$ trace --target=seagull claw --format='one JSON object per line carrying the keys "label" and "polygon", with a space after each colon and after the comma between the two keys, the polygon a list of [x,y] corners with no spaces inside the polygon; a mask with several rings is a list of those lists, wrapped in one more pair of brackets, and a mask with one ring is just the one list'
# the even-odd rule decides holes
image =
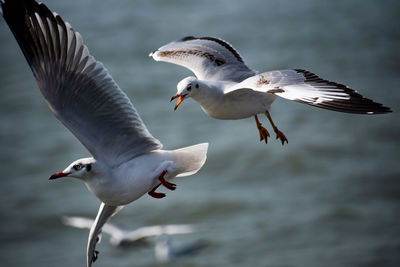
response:
{"label": "seagull claw", "polygon": [[265,140],[265,143],[267,143],[267,138],[271,136],[270,135],[266,128],[265,129],[259,121],[257,115],[254,115],[254,116],[256,123],[257,128],[259,132],[260,137],[260,141]]}
{"label": "seagull claw", "polygon": [[153,197],[158,199],[163,198],[167,195],[163,193],[155,192],[155,191],[161,184],[161,183],[159,184],[152,189],[152,190],[148,192],[148,196],[149,195]]}
{"label": "seagull claw", "polygon": [[162,185],[166,187],[167,189],[171,190],[175,190],[176,188],[176,184],[171,183],[167,181],[166,181],[164,177],[167,172],[165,169],[160,175],[159,178],[158,178]]}
{"label": "seagull claw", "polygon": [[98,258],[99,251],[97,250],[95,250],[93,256],[92,262],[95,262]]}
{"label": "seagull claw", "polygon": [[152,191],[148,192],[149,195],[154,198],[159,199],[163,198],[167,195],[166,194],[153,191],[155,190],[154,188]]}
{"label": "seagull claw", "polygon": [[176,184],[171,183],[167,181],[166,181],[164,177],[167,172],[165,169],[160,175],[158,179],[159,179],[160,183],[149,192],[147,193],[151,196],[155,198],[163,198],[167,195],[166,194],[157,192],[154,191],[161,185],[165,186],[167,189],[171,190],[175,190],[176,188]]}
{"label": "seagull claw", "polygon": [[260,136],[260,141],[266,140],[265,141],[266,144],[267,142],[267,138],[271,136],[270,135],[267,129],[266,129],[260,125],[260,127],[258,127],[259,132]]}
{"label": "seagull claw", "polygon": [[270,122],[273,129],[276,134],[276,139],[278,139],[279,138],[282,144],[283,146],[284,144],[284,142],[288,143],[288,141],[286,137],[277,127],[274,123],[270,114],[269,111],[266,111],[265,114]]}
{"label": "seagull claw", "polygon": [[287,144],[288,142],[288,141],[286,137],[280,130],[276,129],[276,139],[280,139],[280,140],[283,146],[285,142],[285,140]]}
{"label": "seagull claw", "polygon": [[176,188],[176,184],[171,183],[167,181],[162,177],[159,178],[159,179],[162,185],[166,187],[167,189],[171,190],[175,190]]}

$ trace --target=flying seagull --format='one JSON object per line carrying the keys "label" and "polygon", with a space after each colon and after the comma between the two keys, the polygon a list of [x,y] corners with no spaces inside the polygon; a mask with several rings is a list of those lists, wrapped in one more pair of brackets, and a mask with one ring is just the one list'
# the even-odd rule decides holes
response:
{"label": "flying seagull", "polygon": [[[110,235],[110,242],[112,246],[119,247],[124,247],[133,246],[144,241],[149,238],[164,235],[190,234],[195,232],[195,225],[183,224],[159,225],[145,226],[131,231],[125,230],[113,224],[108,222],[103,227],[102,232]],[[62,223],[68,226],[83,229],[90,229],[94,222],[94,220],[85,217],[73,216],[63,216],[62,219]]]}
{"label": "flying seagull", "polygon": [[73,177],[82,180],[91,192],[102,201],[98,214],[90,231],[87,249],[87,266],[91,266],[96,257],[95,246],[102,227],[120,208],[147,193],[156,198],[163,198],[165,194],[154,191],[161,185],[173,191],[176,186],[168,181],[174,177],[191,175],[197,172],[205,162],[208,144],[204,143],[171,151],[161,150],[162,144],[150,134],[130,100],[114,81],[105,67],[90,54],[88,49],[83,43],[81,35],[77,32],[57,14],[52,12],[43,4],[39,4],[33,0],[6,0],[0,2],[2,14],[14,35],[31,69],[40,89],[52,112],[79,140],[93,156],[74,161],[65,169],[52,175],[49,179],[58,179],[64,177]]}
{"label": "flying seagull", "polygon": [[265,140],[266,144],[270,133],[263,127],[258,118],[258,114],[265,114],[278,138],[283,144],[288,141],[284,134],[277,127],[274,123],[269,112],[270,106],[277,96],[298,102],[326,109],[342,112],[361,114],[381,114],[391,112],[390,108],[384,106],[360,95],[360,94],[344,85],[323,79],[308,71],[299,69],[275,70],[259,74],[247,66],[237,51],[227,42],[221,39],[213,37],[197,37],[189,36],[167,44],[149,54],[154,60],[176,64],[187,68],[193,72],[195,76],[186,77],[177,84],[177,92],[170,100],[178,98],[175,107],[175,111],[185,98],[191,97],[200,104],[204,112],[214,118],[224,120],[233,120],[254,117],[261,141]]}
{"label": "flying seagull", "polygon": [[[156,260],[160,262],[167,262],[172,259],[190,255],[197,252],[206,246],[205,242],[200,240],[186,244],[176,245],[172,243],[169,237],[173,235],[194,233],[196,230],[194,225],[188,224],[153,225],[141,227],[134,230],[125,230],[115,225],[108,222],[103,227],[102,232],[110,235],[110,244],[116,247],[136,247],[142,245],[153,244]],[[75,216],[62,216],[62,221],[65,225],[82,229],[90,229],[94,221],[88,218]]]}

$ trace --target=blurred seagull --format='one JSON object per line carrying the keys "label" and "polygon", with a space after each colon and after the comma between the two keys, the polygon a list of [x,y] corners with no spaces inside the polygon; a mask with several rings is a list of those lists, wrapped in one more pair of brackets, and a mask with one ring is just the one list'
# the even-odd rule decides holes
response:
{"label": "blurred seagull", "polygon": [[237,51],[226,41],[213,37],[198,37],[188,36],[163,46],[149,55],[155,60],[176,64],[187,68],[194,73],[196,77],[190,76],[180,81],[177,86],[177,92],[170,100],[178,98],[175,109],[179,106],[184,99],[191,97],[200,104],[205,113],[216,119],[231,120],[254,117],[261,141],[266,140],[270,135],[260,122],[257,115],[264,113],[267,117],[276,135],[283,144],[288,141],[284,134],[280,131],[274,123],[269,112],[270,106],[277,96],[318,107],[335,111],[360,114],[379,114],[391,112],[390,108],[366,98],[344,85],[325,80],[310,72],[302,69],[276,70],[259,74],[247,66]]}
{"label": "blurred seagull", "polygon": [[[133,246],[144,241],[150,237],[165,235],[190,234],[195,232],[195,226],[187,224],[171,225],[158,225],[141,227],[135,230],[131,231],[124,230],[120,228],[115,225],[108,222],[109,223],[104,224],[102,231],[110,236],[110,243],[114,246],[118,247],[122,247]],[[94,220],[88,218],[75,216],[65,216],[61,218],[64,225],[82,229],[90,229],[94,222]]]}
{"label": "blurred seagull", "polygon": [[[110,242],[113,246],[120,247],[129,247],[151,243],[150,238],[154,241],[154,249],[156,260],[160,262],[167,262],[172,259],[181,257],[195,253],[206,246],[206,242],[202,241],[193,242],[188,244],[179,245],[179,246],[171,244],[170,235],[185,234],[193,233],[196,231],[194,225],[187,224],[163,225],[145,226],[132,231],[128,231],[120,228],[115,225],[107,222],[103,227],[102,232],[110,235]],[[62,217],[62,221],[65,225],[82,229],[90,229],[94,221],[91,219],[83,217],[71,216]]]}
{"label": "blurred seagull", "polygon": [[161,185],[173,191],[176,185],[167,181],[175,177],[191,175],[197,172],[205,162],[208,143],[200,144],[171,151],[163,150],[160,142],[151,135],[125,93],[119,88],[103,65],[91,56],[80,35],[56,13],[52,13],[47,7],[32,0],[6,0],[0,2],[2,14],[14,35],[52,112],[79,140],[87,149],[93,157],[78,159],[62,171],[52,175],[49,179],[57,179],[63,177],[73,177],[82,180],[91,192],[97,196],[102,202],[97,216],[90,232],[87,249],[87,266],[90,266],[97,256],[95,249],[97,238],[103,224],[123,206],[137,199],[146,193],[156,198],[163,198],[165,194],[154,191]]}
{"label": "blurred seagull", "polygon": [[192,255],[198,252],[206,247],[207,243],[201,240],[196,241],[186,244],[176,245],[172,244],[171,239],[168,235],[162,235],[156,237],[154,250],[156,259],[159,262],[165,263],[170,261],[170,260]]}

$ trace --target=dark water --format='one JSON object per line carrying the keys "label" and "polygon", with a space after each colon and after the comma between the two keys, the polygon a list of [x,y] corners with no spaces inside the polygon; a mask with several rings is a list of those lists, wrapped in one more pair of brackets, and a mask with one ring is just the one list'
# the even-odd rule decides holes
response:
{"label": "dark water", "polygon": [[[92,54],[105,64],[122,89],[126,91],[151,132],[170,149],[207,141],[210,145],[208,161],[199,173],[186,179],[177,180],[178,190],[167,193],[167,198],[158,200],[145,196],[122,210],[112,221],[128,228],[164,223],[196,223],[202,231],[193,235],[177,237],[180,242],[201,239],[209,243],[208,247],[197,255],[172,262],[169,266],[400,266],[400,131],[399,104],[400,38],[399,23],[400,5],[398,1],[321,1],[313,0],[229,1],[126,1],[73,0],[69,1],[46,1],[49,7],[59,13],[81,33]],[[64,227],[59,221],[62,215],[94,216],[100,203],[78,180],[51,181],[46,180],[51,173],[61,170],[74,159],[88,155],[83,147],[51,114],[15,41],[4,21],[0,19],[0,172],[0,266],[84,266],[87,232]],[[207,117],[193,100],[187,100],[175,113],[169,99],[175,93],[176,83],[191,73],[181,67],[155,62],[146,55],[165,43],[187,35],[216,36],[229,41],[241,54],[249,66],[260,71],[287,68],[305,68],[325,78],[345,84],[367,96],[392,108],[395,112],[388,115],[366,116],[335,113],[279,99],[274,104],[271,112],[276,124],[288,136],[289,144],[283,147],[272,138],[267,145],[259,142],[254,120],[220,121]],[[100,257],[94,266],[157,266],[151,248],[121,250],[111,247],[105,240],[99,245]]]}

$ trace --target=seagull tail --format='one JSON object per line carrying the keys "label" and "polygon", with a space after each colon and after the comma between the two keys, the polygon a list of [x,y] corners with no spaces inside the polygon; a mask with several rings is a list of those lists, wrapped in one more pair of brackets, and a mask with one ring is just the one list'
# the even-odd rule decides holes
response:
{"label": "seagull tail", "polygon": [[203,166],[205,162],[207,157],[208,143],[199,144],[171,151],[176,157],[177,162],[180,167],[180,172],[176,177],[188,176],[194,174]]}

